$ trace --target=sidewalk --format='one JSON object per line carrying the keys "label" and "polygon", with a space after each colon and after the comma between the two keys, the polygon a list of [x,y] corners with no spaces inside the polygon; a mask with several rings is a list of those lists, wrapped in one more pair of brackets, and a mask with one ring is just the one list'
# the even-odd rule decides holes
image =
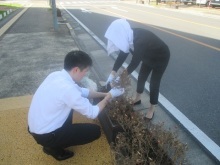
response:
{"label": "sidewalk", "polygon": [[[69,149],[76,153],[73,158],[60,162],[42,152],[42,147],[36,143],[32,137],[27,131],[27,114],[32,96],[39,85],[48,74],[54,71],[61,70],[63,67],[63,61],[65,56],[70,50],[79,50],[74,40],[70,34],[69,30],[65,24],[59,25],[59,31],[55,33],[53,29],[52,12],[48,6],[47,1],[32,1],[33,5],[31,7],[23,9],[22,13],[17,15],[17,19],[11,20],[11,28],[7,23],[0,31],[1,32],[6,30],[6,33],[2,33],[0,36],[0,78],[0,133],[0,165],[11,165],[15,164],[19,165],[34,164],[32,165],[43,164],[74,164],[83,165],[94,164],[96,165],[111,164],[111,158],[109,146],[104,134],[102,134],[101,138],[87,145],[70,147]],[[74,112],[74,122],[99,122],[96,120],[89,120],[82,116]]]}
{"label": "sidewalk", "polygon": [[[92,72],[97,80],[106,80],[114,62],[114,60],[106,55],[105,50],[71,17],[70,17],[66,11],[62,10],[63,17],[69,24],[69,30],[65,24],[60,24],[58,33],[53,31],[52,12],[49,8],[46,0],[41,1],[31,1],[35,3],[28,10],[24,9],[23,13],[18,20],[14,20],[11,27],[0,37],[0,77],[0,125],[3,127],[0,127],[0,164],[59,164],[94,165],[111,164],[111,158],[109,146],[104,135],[98,140],[93,143],[83,146],[69,148],[75,152],[75,156],[68,160],[62,162],[58,162],[51,157],[44,154],[41,148],[26,131],[27,121],[27,114],[31,99],[34,92],[45,77],[51,72],[62,69],[63,65],[63,59],[67,52],[78,49],[85,51],[90,54],[93,59],[93,65]],[[200,146],[190,137],[186,131],[181,129],[174,119],[165,112],[163,108],[159,107],[152,122],[157,123],[161,121],[165,122],[167,128],[179,127],[180,139],[189,146],[189,151],[185,154],[191,165],[214,165],[216,164]],[[146,92],[144,95],[144,104],[136,107],[136,110],[148,107],[149,96]],[[86,121],[91,122],[98,122],[88,120],[77,114],[74,119],[78,122]],[[132,80],[132,87],[136,86],[136,82]],[[140,111],[140,113],[145,113],[145,111]],[[104,63],[105,67],[100,66]]]}

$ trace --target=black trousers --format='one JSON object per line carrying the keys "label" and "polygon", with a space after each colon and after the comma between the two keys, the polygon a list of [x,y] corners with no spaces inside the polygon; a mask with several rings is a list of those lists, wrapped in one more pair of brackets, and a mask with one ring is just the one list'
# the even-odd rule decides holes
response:
{"label": "black trousers", "polygon": [[89,143],[99,138],[101,135],[100,127],[98,125],[94,124],[86,123],[82,123],[72,124],[72,119],[73,111],[72,109],[66,121],[61,128],[59,128],[56,130],[50,133],[42,134],[35,134],[31,133],[31,134],[37,142],[39,144],[45,147],[49,147],[55,149],[61,149],[76,145],[80,145]]}
{"label": "black trousers", "polygon": [[156,66],[152,63],[153,64],[142,63],[139,73],[138,78],[137,87],[136,92],[140,94],[142,94],[144,90],[145,84],[147,80],[147,79],[151,72],[150,85],[150,103],[153,105],[157,104],[158,102],[159,93],[160,83],[165,70],[168,64],[169,58],[170,57],[169,53],[165,55],[167,58],[162,62],[160,66],[156,65]]}

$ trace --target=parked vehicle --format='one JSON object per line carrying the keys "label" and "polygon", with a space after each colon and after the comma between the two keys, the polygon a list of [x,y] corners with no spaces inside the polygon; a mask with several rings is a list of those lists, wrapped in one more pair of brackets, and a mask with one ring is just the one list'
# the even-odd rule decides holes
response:
{"label": "parked vehicle", "polygon": [[210,0],[196,0],[196,4],[198,5],[202,5],[209,6]]}
{"label": "parked vehicle", "polygon": [[180,2],[180,0],[158,0],[159,3],[163,3],[176,2]]}
{"label": "parked vehicle", "polygon": [[220,0],[213,0],[210,2],[210,6],[214,8],[216,7],[220,7]]}
{"label": "parked vehicle", "polygon": [[181,2],[185,5],[190,4],[196,4],[196,0],[182,0]]}

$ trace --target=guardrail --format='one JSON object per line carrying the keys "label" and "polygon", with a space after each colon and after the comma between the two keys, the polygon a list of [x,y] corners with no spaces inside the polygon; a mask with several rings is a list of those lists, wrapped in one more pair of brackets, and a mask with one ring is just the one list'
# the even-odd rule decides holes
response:
{"label": "guardrail", "polygon": [[1,20],[12,12],[14,11],[12,9],[8,9],[10,10],[7,10],[2,13],[0,13],[0,20]]}

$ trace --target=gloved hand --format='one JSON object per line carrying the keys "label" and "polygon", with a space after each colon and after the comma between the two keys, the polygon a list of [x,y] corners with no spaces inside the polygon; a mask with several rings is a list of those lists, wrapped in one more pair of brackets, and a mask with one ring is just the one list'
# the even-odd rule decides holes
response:
{"label": "gloved hand", "polygon": [[115,80],[116,83],[119,83],[120,81],[120,76],[118,76]]}
{"label": "gloved hand", "polygon": [[106,82],[106,87],[107,85],[107,84],[112,82],[115,77],[116,76],[111,73],[108,78]]}
{"label": "gloved hand", "polygon": [[110,84],[112,88],[115,87],[120,88],[121,84],[120,86],[120,77],[119,76],[115,78],[115,80],[114,78]]}
{"label": "gloved hand", "polygon": [[123,94],[124,92],[124,88],[113,88],[108,92],[111,94],[112,98],[118,97],[119,96]]}

